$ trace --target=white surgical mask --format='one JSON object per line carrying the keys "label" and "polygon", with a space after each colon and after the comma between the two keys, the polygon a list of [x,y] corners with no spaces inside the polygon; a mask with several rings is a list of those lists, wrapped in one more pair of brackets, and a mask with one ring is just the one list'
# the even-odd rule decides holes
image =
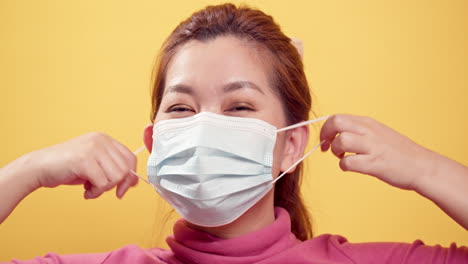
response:
{"label": "white surgical mask", "polygon": [[273,154],[277,133],[300,126],[326,119],[326,117],[300,123],[280,129],[264,121],[251,118],[234,117],[204,112],[185,118],[165,120],[158,122],[153,129],[153,141],[152,152],[147,163],[147,174],[150,182],[164,199],[187,221],[196,225],[209,227],[225,225],[234,221],[244,213],[271,190],[275,182],[315,150],[321,143],[316,146],[299,160],[275,179],[272,174]]}

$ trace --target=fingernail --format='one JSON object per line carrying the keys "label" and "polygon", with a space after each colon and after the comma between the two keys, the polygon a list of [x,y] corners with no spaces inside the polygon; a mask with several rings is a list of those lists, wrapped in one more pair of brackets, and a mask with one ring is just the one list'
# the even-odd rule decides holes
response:
{"label": "fingernail", "polygon": [[322,151],[326,151],[327,149],[327,143],[325,143],[321,145],[321,149]]}

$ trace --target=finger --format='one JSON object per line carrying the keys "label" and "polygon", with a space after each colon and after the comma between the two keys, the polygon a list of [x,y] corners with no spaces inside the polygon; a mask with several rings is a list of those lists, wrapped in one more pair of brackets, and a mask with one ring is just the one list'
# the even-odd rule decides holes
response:
{"label": "finger", "polygon": [[134,184],[135,180],[131,180],[136,176],[130,175],[130,170],[135,170],[136,164],[136,158],[134,154],[124,146],[117,141],[110,137],[107,137],[109,144],[106,144],[106,148],[107,156],[102,156],[102,165],[107,166],[105,169],[107,172],[107,176],[109,180],[109,185],[107,189],[110,189],[116,185],[118,185],[116,192],[118,197],[121,198],[131,185]]}
{"label": "finger", "polygon": [[103,190],[106,186],[108,182],[107,178],[105,175],[105,173],[97,161],[87,162],[83,170],[84,172],[84,178],[88,181],[85,184],[85,188],[86,190],[84,196],[87,199],[91,199],[99,197],[103,192]]}
{"label": "finger", "polygon": [[123,157],[127,166],[127,169],[135,171],[136,170],[137,160],[136,155],[125,146],[119,142],[113,139],[112,138],[112,143],[119,151],[121,155],[121,157]]}
{"label": "finger", "polygon": [[130,186],[134,186],[137,185],[140,179],[138,176],[132,173],[129,175],[131,176],[130,179]]}
{"label": "finger", "polygon": [[126,173],[124,170],[120,169],[119,165],[115,162],[114,161],[111,156],[106,153],[108,152],[103,152],[106,154],[99,155],[98,160],[99,158],[99,164],[105,173],[105,175],[107,179],[107,184],[104,189],[104,191],[110,190],[111,189],[120,182],[120,180],[124,177]]}
{"label": "finger", "polygon": [[321,147],[322,151],[327,151],[331,143],[337,134],[347,131],[348,132],[352,132],[358,134],[365,134],[365,127],[361,125],[362,123],[362,117],[344,114],[339,114],[329,117],[322,127],[320,134],[320,141],[324,141]]}
{"label": "finger", "polygon": [[345,156],[341,159],[339,164],[340,168],[344,171],[351,171],[365,174],[372,175],[372,165],[369,161],[369,155],[361,154],[352,154],[354,155],[349,155]]}
{"label": "finger", "polygon": [[127,148],[109,136],[109,142],[107,151],[113,160],[119,167],[121,171],[121,174],[117,175],[113,183],[117,183],[118,185],[116,192],[118,197],[121,198],[126,191],[131,186],[136,184],[137,180],[133,180],[135,176],[130,173],[131,169],[133,172],[136,168],[136,156]]}
{"label": "finger", "polygon": [[118,167],[119,171],[118,173],[111,175],[112,181],[111,179],[111,183],[114,185],[120,183],[129,173],[130,168],[129,170],[127,163],[128,163],[125,158],[116,147],[111,144],[107,150],[108,155],[112,160],[114,164]]}
{"label": "finger", "polygon": [[331,150],[334,155],[340,158],[342,158],[345,153],[352,153],[367,154],[368,152],[367,142],[365,136],[349,132],[343,132],[336,136],[333,140],[331,144]]}
{"label": "finger", "polygon": [[116,195],[120,200],[128,190],[130,187],[135,186],[138,182],[138,177],[132,174],[129,174],[118,186],[116,191]]}

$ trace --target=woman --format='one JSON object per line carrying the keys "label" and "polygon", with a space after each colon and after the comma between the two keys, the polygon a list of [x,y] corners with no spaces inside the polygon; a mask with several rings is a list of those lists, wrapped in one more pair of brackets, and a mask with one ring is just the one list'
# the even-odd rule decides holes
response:
{"label": "woman", "polygon": [[[290,126],[309,119],[311,104],[309,89],[298,52],[272,19],[260,11],[226,4],[201,10],[179,25],[164,43],[156,69],[152,98],[153,110],[151,119],[155,123],[145,128],[144,143],[151,154],[148,164],[148,177],[159,193],[185,218],[174,225],[174,235],[167,238],[170,250],[140,248],[129,246],[108,253],[59,256],[52,254],[23,263],[468,263],[468,248],[455,248],[428,247],[419,242],[411,244],[389,243],[350,244],[343,237],[326,235],[313,238],[308,215],[299,193],[302,157],[309,137],[307,126]],[[340,168],[374,176],[396,187],[415,191],[431,200],[462,226],[468,229],[468,168],[417,145],[407,138],[370,118],[348,115],[333,115],[324,123],[320,135],[322,151],[330,149],[339,159]],[[119,198],[139,180],[133,173],[137,160],[132,152],[109,136],[99,133],[90,133],[55,146],[26,154],[0,170],[0,187],[10,191],[1,193],[0,221],[4,220],[23,198],[40,187],[54,187],[65,184],[84,184],[86,199],[93,199],[116,186]]]}

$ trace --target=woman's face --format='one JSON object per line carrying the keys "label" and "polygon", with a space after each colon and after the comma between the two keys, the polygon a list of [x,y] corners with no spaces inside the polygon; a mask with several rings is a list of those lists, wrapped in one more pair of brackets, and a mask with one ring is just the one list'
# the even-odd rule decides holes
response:
{"label": "woman's face", "polygon": [[[268,76],[269,72],[265,52],[259,52],[248,42],[232,36],[223,36],[204,42],[192,40],[180,48],[168,66],[163,96],[155,119],[155,123],[162,120],[186,117],[202,112],[210,112],[223,115],[261,119],[279,128],[286,126],[286,122],[280,100],[270,85]],[[283,155],[285,142],[283,133],[279,133],[274,152],[273,174],[275,178],[280,173],[280,161]]]}

